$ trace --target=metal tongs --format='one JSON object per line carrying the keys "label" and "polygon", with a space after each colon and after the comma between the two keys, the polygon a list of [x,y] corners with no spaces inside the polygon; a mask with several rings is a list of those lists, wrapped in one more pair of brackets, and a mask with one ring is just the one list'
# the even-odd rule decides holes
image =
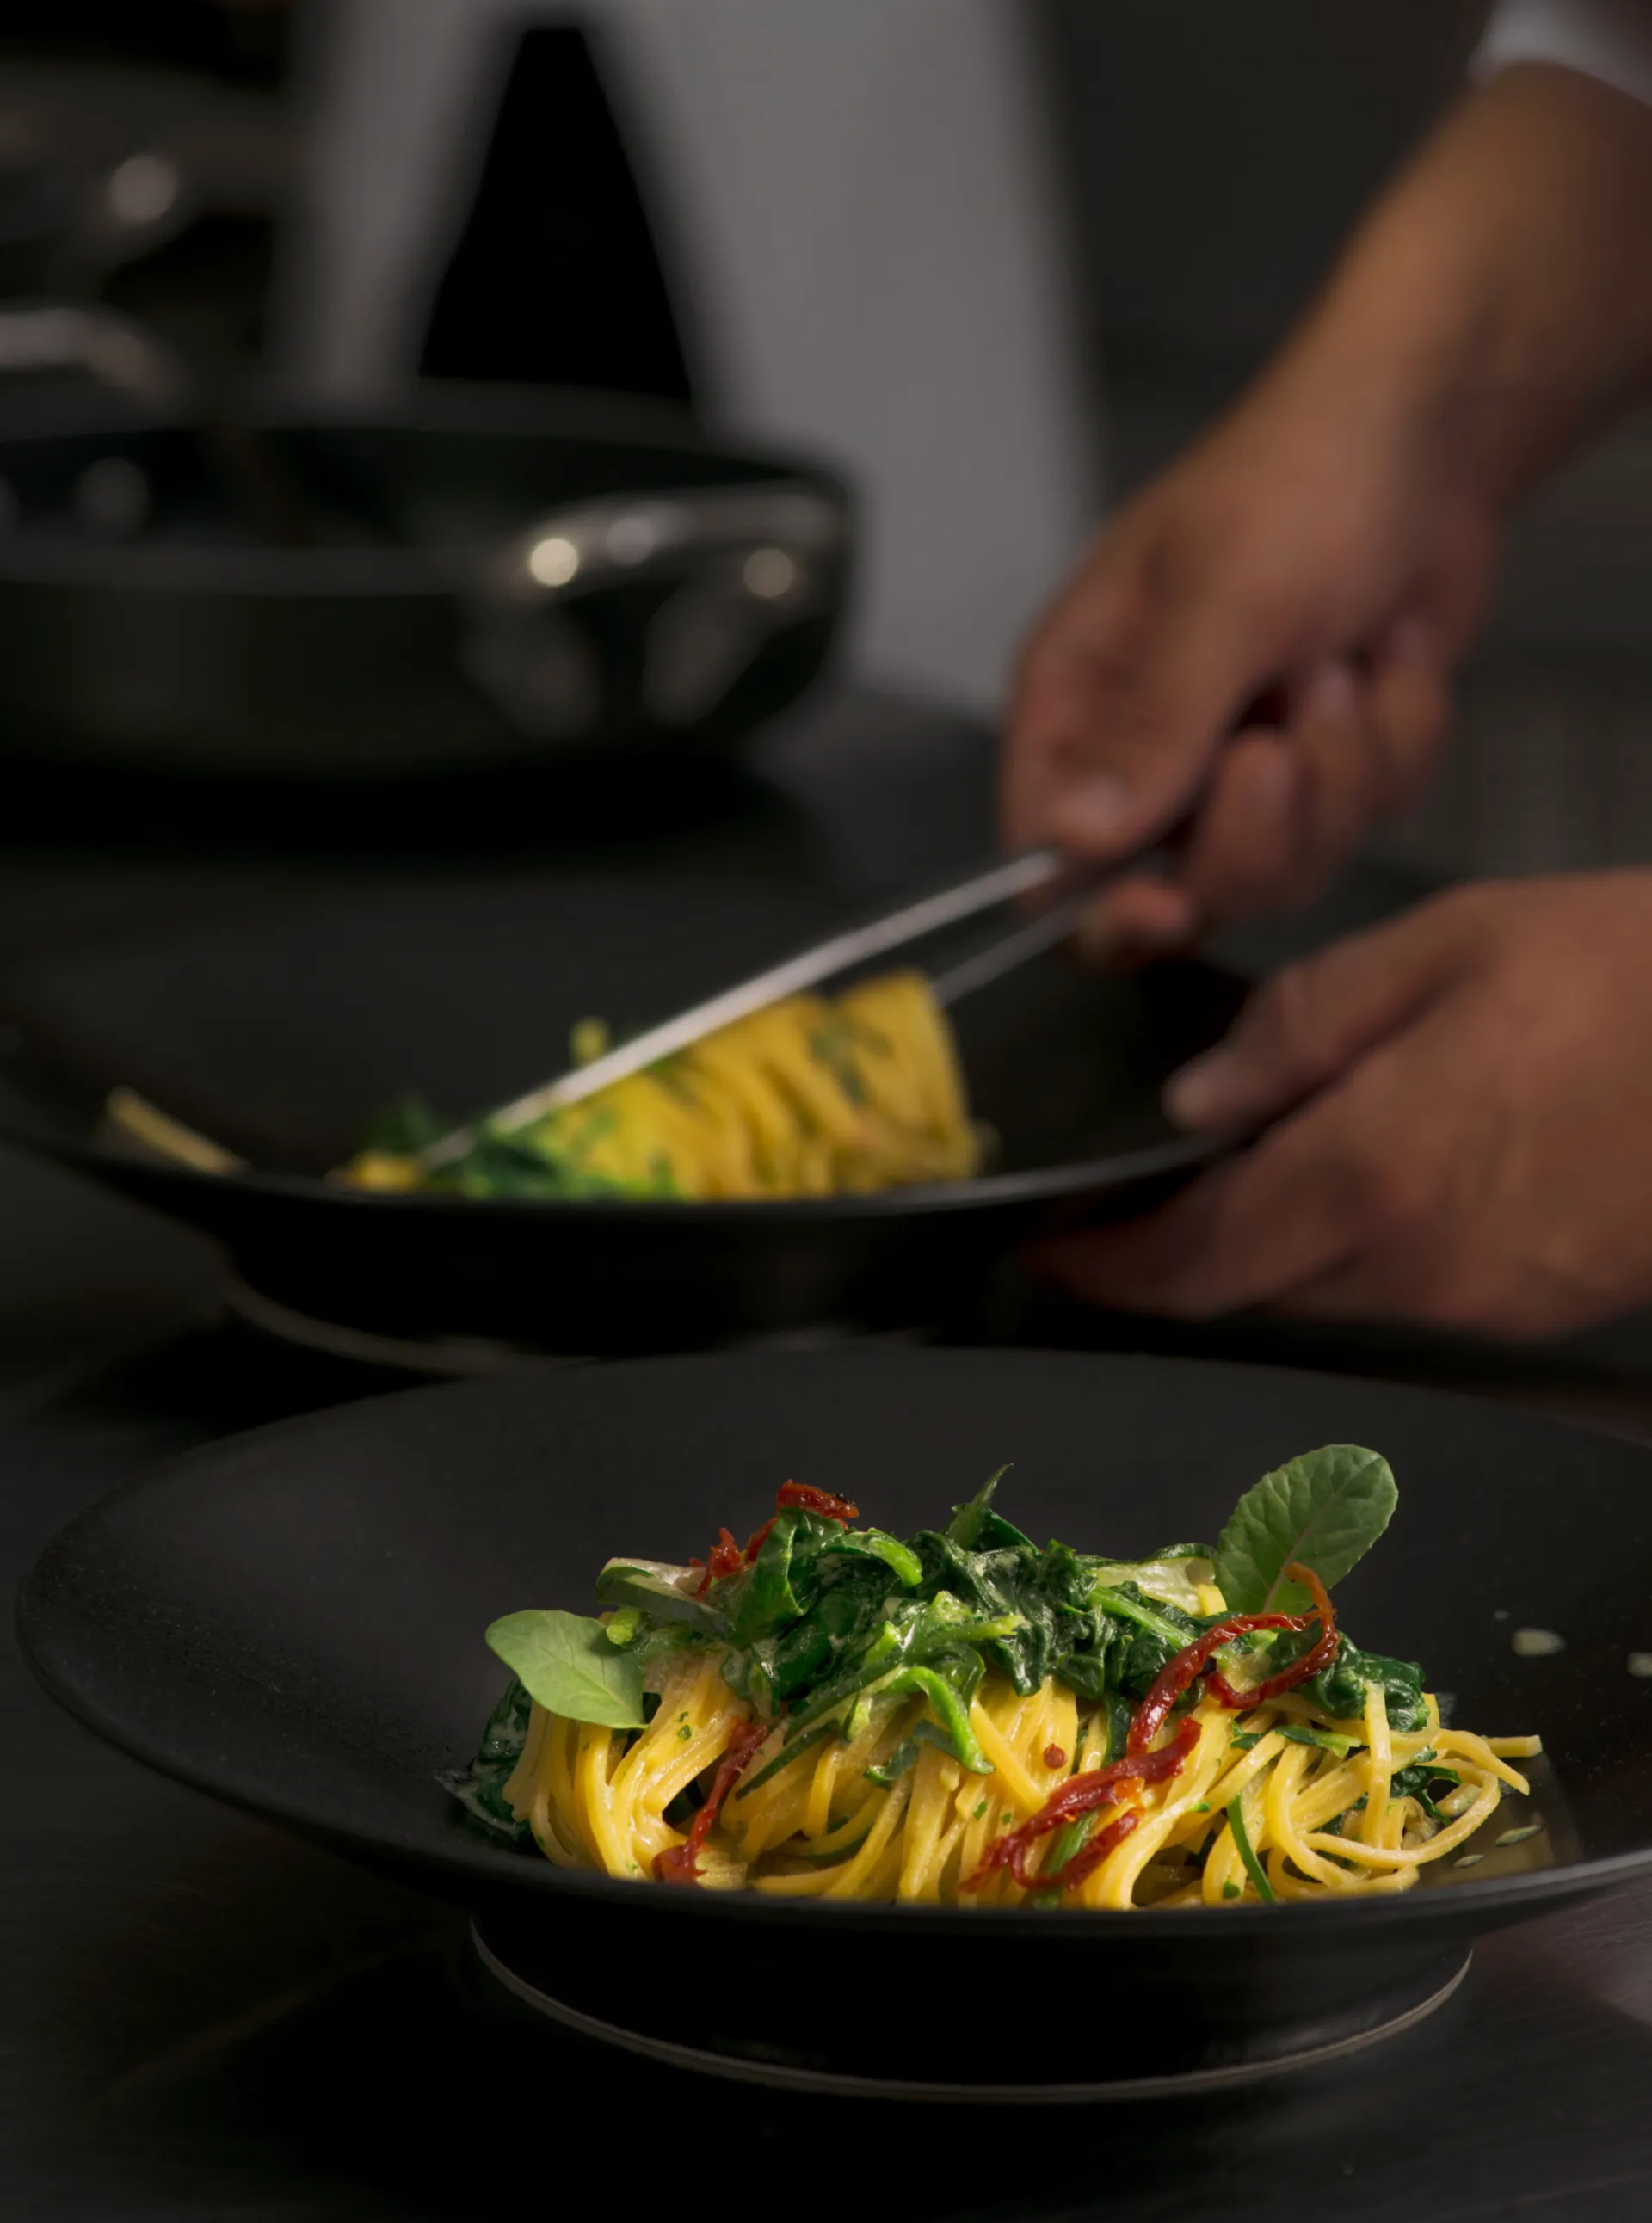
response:
{"label": "metal tongs", "polygon": [[[637,1035],[622,1044],[438,1138],[416,1156],[421,1170],[433,1170],[462,1158],[482,1133],[511,1134],[582,1100],[782,998],[846,979],[870,962],[915,947],[947,929],[1019,900],[1037,905],[1031,916],[931,979],[936,1001],[948,1008],[1067,939],[1104,885],[1156,861],[1139,853],[1100,866],[1081,866],[1050,849],[1028,852],[830,936]],[[244,1162],[125,1088],[112,1092],[105,1112],[114,1125],[149,1150],[204,1172],[223,1175],[245,1171]]]}
{"label": "metal tongs", "polygon": [[947,1008],[1062,941],[1070,935],[1103,885],[1144,861],[1139,855],[1100,867],[1081,866],[1050,849],[1028,852],[827,938],[637,1035],[622,1044],[509,1102],[478,1122],[457,1128],[417,1154],[421,1170],[434,1170],[466,1155],[482,1130],[496,1135],[519,1131],[787,997],[843,979],[870,962],[920,944],[936,934],[1021,898],[1037,901],[1037,915],[931,979],[933,993]]}

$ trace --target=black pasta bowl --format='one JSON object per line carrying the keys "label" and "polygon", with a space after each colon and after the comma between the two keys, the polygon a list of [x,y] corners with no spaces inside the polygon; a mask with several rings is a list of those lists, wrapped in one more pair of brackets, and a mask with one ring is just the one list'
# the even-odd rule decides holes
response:
{"label": "black pasta bowl", "polygon": [[[0,1067],[0,1132],[212,1234],[230,1253],[246,1308],[288,1332],[354,1337],[452,1371],[502,1349],[605,1353],[678,1350],[836,1329],[890,1331],[945,1323],[968,1308],[1005,1254],[1044,1227],[1138,1211],[1189,1177],[1212,1154],[1209,1141],[1175,1135],[1157,1105],[1165,1074],[1223,1031],[1242,994],[1233,977],[1195,961],[1158,967],[1134,979],[1093,980],[1052,954],[960,1006],[955,1021],[975,1111],[998,1134],[1000,1156],[986,1178],[856,1197],[751,1202],[544,1201],[364,1193],[325,1178],[355,1151],[372,1112],[411,1086],[457,1114],[511,1097],[565,1064],[570,1027],[593,1011],[625,1028],[664,1017],[842,922],[840,910],[804,889],[774,884],[584,877],[489,891],[440,889],[309,897],[205,931],[155,931],[13,960],[0,973],[0,1018],[15,1030]],[[240,1155],[251,1170],[222,1178],[144,1156],[99,1126],[105,1092],[123,1082]]]}
{"label": "black pasta bowl", "polygon": [[[1034,1353],[877,1351],[669,1359],[412,1393],[264,1430],[199,1453],[101,1502],[52,1543],[24,1588],[20,1628],[35,1672],[84,1722],[153,1766],[470,1908],[483,1956],[508,1990],[564,2022],[666,2058],[825,2089],[1022,2100],[1127,2094],[1286,2072],[1397,2032],[1450,1996],[1478,1937],[1652,1870],[1652,1689],[1625,1665],[1648,1640],[1652,1452],[1468,1401],[1378,1384],[1195,1362]],[[922,1526],[1010,1457],[1003,1502],[1032,1533],[1125,1553],[1217,1526],[1239,1489],[1283,1458],[1327,1440],[1365,1441],[1390,1458],[1402,1492],[1394,1529],[1338,1592],[1346,1622],[1362,1643],[1422,1659],[1466,1727],[1544,1737],[1532,1781],[1541,1836],[1398,1895],[1307,1905],[1109,1912],[911,1908],[673,1889],[565,1871],[484,1836],[445,1798],[436,1774],[469,1756],[502,1680],[481,1632],[494,1616],[530,1603],[589,1610],[595,1570],[615,1549],[678,1559],[772,1503],[777,1477],[852,1487],[864,1514],[897,1530]],[[1520,1656],[1509,1638],[1523,1624],[1555,1630],[1566,1645],[1542,1659]]]}

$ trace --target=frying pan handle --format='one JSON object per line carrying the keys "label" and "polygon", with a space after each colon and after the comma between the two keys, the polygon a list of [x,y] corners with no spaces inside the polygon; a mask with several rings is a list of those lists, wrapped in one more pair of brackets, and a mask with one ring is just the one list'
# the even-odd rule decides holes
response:
{"label": "frying pan handle", "polygon": [[500,576],[501,587],[530,601],[558,601],[620,582],[674,576],[708,558],[736,555],[744,559],[747,591],[756,600],[784,603],[807,583],[804,576],[811,560],[840,551],[847,527],[841,508],[826,494],[799,481],[741,488],[703,488],[672,494],[618,496],[566,508],[539,519],[508,545]]}
{"label": "frying pan handle", "polygon": [[514,723],[572,740],[596,728],[604,714],[603,687],[593,656],[567,618],[568,607],[614,589],[642,584],[666,588],[646,626],[638,692],[645,715],[661,726],[686,727],[716,708],[772,635],[816,614],[834,593],[850,528],[841,501],[803,480],[603,498],[545,513],[498,549],[481,569],[474,595],[470,668]]}

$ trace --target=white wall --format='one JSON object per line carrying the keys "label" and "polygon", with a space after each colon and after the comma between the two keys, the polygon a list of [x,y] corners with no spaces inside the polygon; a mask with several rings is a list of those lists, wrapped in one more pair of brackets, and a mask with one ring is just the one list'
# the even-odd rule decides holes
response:
{"label": "white wall", "polygon": [[980,708],[996,705],[1021,631],[1080,546],[1096,505],[1092,405],[1081,392],[1042,117],[1018,0],[583,0],[580,7],[525,9],[507,0],[333,0],[316,58],[312,211],[287,298],[285,363],[333,392],[370,390],[406,372],[478,162],[477,122],[496,98],[502,28],[528,15],[589,19],[623,125],[637,142],[701,389],[729,430],[817,448],[848,468],[866,498],[865,564],[852,655],[861,675]]}

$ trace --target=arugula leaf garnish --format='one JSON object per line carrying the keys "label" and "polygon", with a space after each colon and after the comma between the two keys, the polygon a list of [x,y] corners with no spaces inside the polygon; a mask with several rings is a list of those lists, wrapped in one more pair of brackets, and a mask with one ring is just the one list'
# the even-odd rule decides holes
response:
{"label": "arugula leaf garnish", "polygon": [[1398,1498],[1389,1463],[1378,1454],[1355,1445],[1332,1445],[1295,1458],[1265,1476],[1240,1499],[1222,1533],[1216,1552],[1216,1578],[1231,1612],[1302,1612],[1312,1603],[1305,1590],[1285,1578],[1284,1569],[1292,1560],[1313,1568],[1328,1589],[1345,1577],[1386,1529]]}
{"label": "arugula leaf garnish", "polygon": [[643,1665],[627,1651],[615,1648],[600,1621],[558,1610],[527,1609],[497,1619],[484,1633],[489,1647],[511,1668],[531,1697],[547,1710],[570,1719],[613,1728],[644,1727]]}

